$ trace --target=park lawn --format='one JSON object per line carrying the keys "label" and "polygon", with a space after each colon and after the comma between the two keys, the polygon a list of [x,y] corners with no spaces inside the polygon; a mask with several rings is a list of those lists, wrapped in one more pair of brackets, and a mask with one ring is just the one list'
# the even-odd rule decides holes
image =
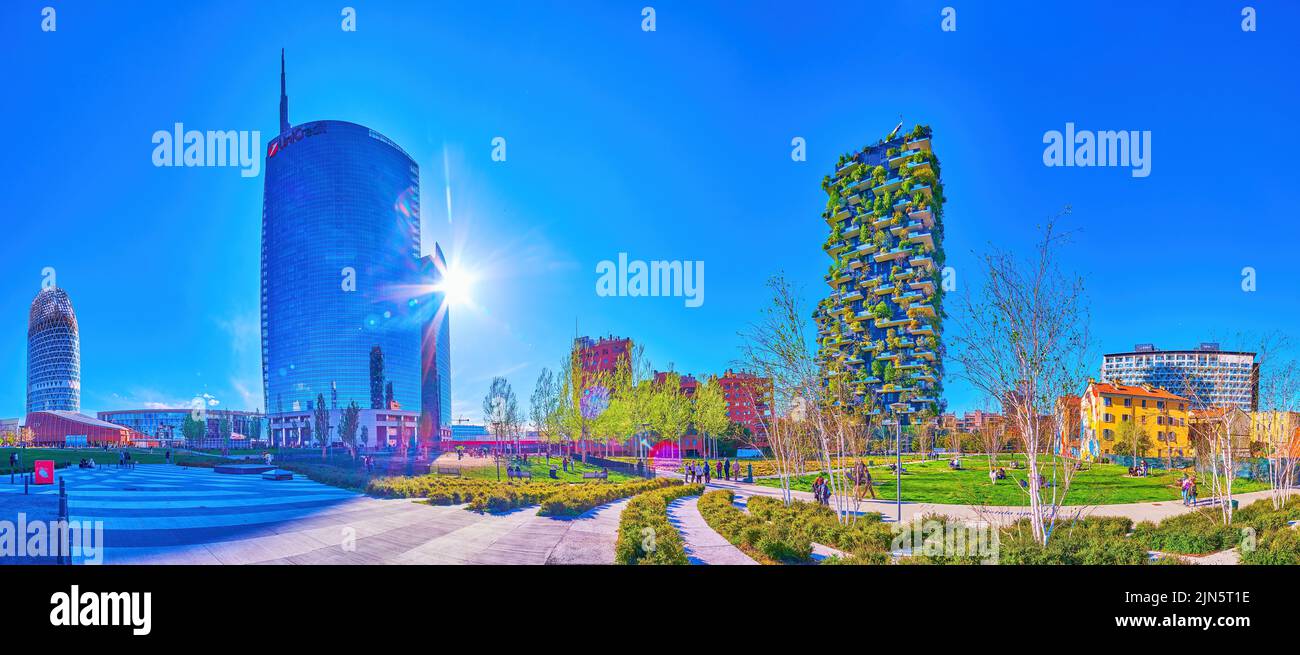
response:
{"label": "park lawn", "polygon": [[[107,452],[100,448],[66,449],[46,448],[0,448],[0,471],[7,472],[10,453],[18,452],[22,460],[22,470],[30,470],[34,460],[53,460],[57,466],[77,466],[82,458],[94,459],[98,466],[115,466],[118,462],[120,449],[110,448]],[[137,464],[161,464],[166,462],[165,449],[148,449],[128,448],[133,462]],[[221,458],[189,453],[179,453],[173,449],[173,461],[177,463],[213,463],[225,461]]]}
{"label": "park lawn", "polygon": [[[584,483],[582,474],[586,472],[599,472],[601,468],[574,462],[568,472],[564,472],[561,457],[551,457],[551,463],[557,467],[558,480],[549,478],[549,468],[544,457],[530,457],[526,470],[532,472],[532,482],[557,483]],[[497,480],[498,470],[494,464],[480,467],[462,467],[461,476],[468,479]],[[608,482],[624,482],[642,478],[613,471],[609,471]],[[503,461],[499,472],[501,481],[507,481],[506,465]]]}
{"label": "park lawn", "polygon": [[[748,475],[752,465],[752,475],[759,477],[778,475],[777,462],[774,458],[752,459],[739,459],[731,458],[733,476],[738,468],[739,475]],[[895,461],[894,456],[886,455],[875,455],[861,458],[865,461],[870,461],[878,466]],[[858,457],[839,457],[836,463],[836,468],[847,468],[853,466],[859,459]],[[805,461],[804,471],[814,471],[820,469],[822,462],[814,460]],[[919,454],[904,453],[903,458],[904,462],[921,459]],[[615,457],[616,461],[635,463],[636,459],[629,457]],[[701,464],[704,460],[700,458],[688,458],[686,462],[692,464]],[[716,462],[727,458],[708,460],[716,475]],[[675,472],[682,473],[682,469],[679,465]],[[676,459],[667,461],[675,463]]]}
{"label": "park lawn", "polygon": [[[968,456],[960,459],[964,468],[959,471],[949,470],[946,459],[906,464],[902,481],[903,498],[905,502],[968,505],[1023,506],[1030,504],[1027,494],[1017,481],[1026,479],[1027,470],[1005,468],[1013,458],[1023,463],[1024,456],[1003,455],[998,458],[998,464],[1006,469],[1008,478],[991,484],[988,477],[988,461],[986,456]],[[1076,472],[1065,502],[1069,505],[1099,505],[1180,500],[1177,484],[1183,474],[1179,471],[1167,472],[1155,470],[1146,478],[1127,478],[1127,468],[1121,465],[1092,463],[1088,470]],[[887,469],[873,468],[871,473],[878,499],[895,500],[895,475]],[[1234,482],[1234,494],[1268,489],[1266,482],[1239,479]],[[810,491],[817,474],[794,477],[791,487],[796,490]],[[1207,480],[1201,479],[1198,485],[1200,498],[1210,496]],[[764,486],[781,487],[780,479],[771,478],[755,481]],[[1050,483],[1053,477],[1050,466],[1040,465],[1043,474]],[[1051,489],[1044,489],[1044,497],[1050,498]]]}

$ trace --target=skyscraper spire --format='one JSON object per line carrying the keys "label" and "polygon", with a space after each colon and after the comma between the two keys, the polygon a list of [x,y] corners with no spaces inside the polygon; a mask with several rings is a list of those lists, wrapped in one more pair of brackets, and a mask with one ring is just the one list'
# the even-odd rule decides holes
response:
{"label": "skyscraper spire", "polygon": [[280,110],[280,127],[281,133],[287,132],[290,128],[290,124],[288,118],[288,100],[286,92],[285,69],[284,49],[282,47],[281,60],[281,87]]}

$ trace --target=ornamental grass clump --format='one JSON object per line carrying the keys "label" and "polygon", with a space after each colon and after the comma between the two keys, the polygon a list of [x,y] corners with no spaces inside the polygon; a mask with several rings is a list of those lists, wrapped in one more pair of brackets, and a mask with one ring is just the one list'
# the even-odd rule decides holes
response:
{"label": "ornamental grass clump", "polygon": [[684,543],[677,529],[668,520],[668,505],[673,501],[683,497],[702,494],[704,488],[701,483],[664,488],[643,493],[630,500],[621,515],[616,546],[616,562],[623,564],[644,564],[684,565],[689,563]]}
{"label": "ornamental grass clump", "polygon": [[552,486],[553,491],[542,500],[538,514],[542,516],[576,516],[601,505],[623,498],[658,489],[680,485],[682,481],[668,478],[657,478],[621,483],[594,483]]}

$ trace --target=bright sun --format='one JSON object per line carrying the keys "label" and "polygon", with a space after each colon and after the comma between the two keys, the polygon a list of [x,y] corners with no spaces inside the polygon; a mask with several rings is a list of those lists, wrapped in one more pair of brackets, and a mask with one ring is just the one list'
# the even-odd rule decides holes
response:
{"label": "bright sun", "polygon": [[448,305],[462,307],[472,306],[472,292],[474,280],[473,276],[466,271],[455,266],[448,266],[443,282],[439,286],[440,290],[445,292]]}

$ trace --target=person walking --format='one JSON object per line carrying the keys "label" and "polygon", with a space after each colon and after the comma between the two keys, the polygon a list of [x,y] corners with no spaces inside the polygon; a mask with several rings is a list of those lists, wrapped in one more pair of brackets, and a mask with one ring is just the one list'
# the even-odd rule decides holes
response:
{"label": "person walking", "polygon": [[710,474],[711,468],[706,460],[703,464],[703,481],[706,486],[710,483]]}
{"label": "person walking", "polygon": [[729,458],[724,460],[723,470],[724,474],[724,480],[731,480],[731,463]]}

